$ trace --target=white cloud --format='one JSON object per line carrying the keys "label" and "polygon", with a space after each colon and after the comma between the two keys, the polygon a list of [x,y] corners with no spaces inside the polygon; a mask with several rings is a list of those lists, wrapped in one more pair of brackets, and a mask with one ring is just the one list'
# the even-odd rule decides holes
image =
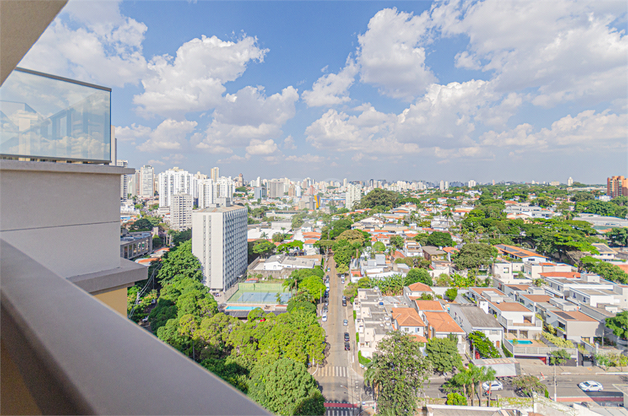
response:
{"label": "white cloud", "polygon": [[594,149],[603,146],[614,146],[618,144],[625,144],[628,133],[628,114],[614,114],[607,110],[598,114],[593,110],[587,110],[580,113],[575,117],[568,115],[553,123],[550,128],[544,128],[534,133],[534,128],[529,123],[522,124],[511,130],[498,133],[490,131],[481,136],[482,144],[486,146],[515,146],[532,150],[554,150],[572,146]]}
{"label": "white cloud", "polygon": [[157,165],[165,165],[165,163],[163,161],[154,159],[152,159],[148,161],[147,164],[152,166]]}
{"label": "white cloud", "polygon": [[186,137],[193,132],[197,125],[197,122],[188,120],[178,121],[170,119],[166,119],[153,131],[149,135],[149,140],[136,147],[138,150],[147,152],[160,151],[167,151],[184,150],[187,146],[187,142]]}
{"label": "white cloud", "polygon": [[423,94],[427,86],[436,81],[436,77],[425,64],[426,51],[423,46],[430,41],[428,31],[431,24],[429,14],[425,12],[418,16],[403,12],[399,12],[395,9],[384,9],[377,13],[369,22],[367,31],[362,35],[357,36],[360,45],[357,55],[357,60],[360,66],[360,73],[362,82],[375,85],[380,88],[380,92],[394,98],[411,99]]}
{"label": "white cloud", "polygon": [[225,164],[229,163],[233,163],[235,162],[239,163],[247,161],[250,159],[250,155],[247,154],[247,155],[243,157],[236,154],[233,154],[233,155],[225,159],[220,159],[216,162],[219,163],[225,163]]}
{"label": "white cloud", "polygon": [[286,157],[285,160],[290,162],[305,163],[321,163],[325,161],[325,157],[318,155],[313,155],[309,153],[304,155],[299,156],[293,155]]}
{"label": "white cloud", "polygon": [[224,83],[235,80],[243,74],[250,60],[261,62],[268,50],[257,47],[255,38],[245,36],[237,42],[223,41],[214,36],[209,38],[203,35],[201,39],[197,38],[185,43],[177,50],[176,57],[166,55],[154,57],[148,65],[150,72],[148,76],[142,80],[145,92],[134,97],[134,103],[140,106],[141,113],[158,114],[163,116],[180,115],[190,112],[203,111],[218,106],[223,100],[222,95],[225,91]]}
{"label": "white cloud", "polygon": [[128,142],[135,143],[135,140],[147,137],[153,131],[150,127],[139,125],[133,123],[130,127],[120,126],[115,128],[115,136],[118,142]]}
{"label": "white cloud", "polygon": [[277,152],[278,148],[274,141],[271,139],[264,141],[257,139],[252,139],[250,143],[246,148],[247,153],[253,155],[268,155]]}
{"label": "white cloud", "polygon": [[283,146],[286,150],[287,149],[293,150],[297,148],[295,144],[295,142],[294,138],[290,135],[284,139],[284,143]]}
{"label": "white cloud", "polygon": [[330,73],[323,76],[314,83],[311,91],[305,91],[301,94],[303,99],[309,107],[324,106],[329,106],[343,103],[350,100],[347,94],[349,87],[353,84],[358,68],[354,61],[349,57],[345,67],[337,74]]}
{"label": "white cloud", "polygon": [[147,72],[147,63],[142,53],[142,45],[147,26],[121,14],[118,1],[95,2],[83,2],[71,1],[67,5],[20,62],[20,66],[94,83],[121,87],[127,83],[136,84]]}
{"label": "white cloud", "polygon": [[625,14],[625,4],[621,7],[618,2],[578,2],[567,0],[544,2],[486,0],[481,2],[451,2],[435,8],[432,12],[432,16],[444,35],[449,36],[464,34],[469,37],[469,49],[456,55],[456,66],[495,72],[495,88],[499,91],[518,91],[528,88],[538,88],[532,101],[536,105],[550,107],[562,102],[583,99],[593,102],[623,98],[628,87],[627,71],[628,39],[623,30],[619,31],[611,25],[618,15]]}
{"label": "white cloud", "polygon": [[281,129],[284,123],[295,115],[295,104],[299,96],[297,90],[290,86],[269,97],[265,96],[263,87],[245,87],[233,95],[229,94],[224,98],[214,112],[214,119],[207,129],[204,137],[199,142],[198,147],[216,153],[216,149],[223,150],[232,147],[239,147],[246,146],[253,138],[262,141],[279,137],[282,133]]}

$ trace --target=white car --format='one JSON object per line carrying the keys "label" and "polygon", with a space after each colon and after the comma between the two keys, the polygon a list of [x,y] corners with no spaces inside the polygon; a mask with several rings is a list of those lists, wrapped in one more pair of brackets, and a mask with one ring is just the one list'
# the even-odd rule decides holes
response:
{"label": "white car", "polygon": [[482,385],[483,390],[486,391],[494,391],[503,390],[503,384],[499,381],[496,380],[489,383],[490,382],[484,382]]}
{"label": "white car", "polygon": [[343,326],[348,326],[348,320],[344,319],[346,320],[343,320]]}
{"label": "white car", "polygon": [[603,391],[603,386],[601,383],[594,381],[585,381],[583,382],[578,384],[578,387],[585,392],[592,392]]}
{"label": "white car", "polygon": [[322,317],[322,321],[325,322],[327,321],[327,315],[323,315]]}

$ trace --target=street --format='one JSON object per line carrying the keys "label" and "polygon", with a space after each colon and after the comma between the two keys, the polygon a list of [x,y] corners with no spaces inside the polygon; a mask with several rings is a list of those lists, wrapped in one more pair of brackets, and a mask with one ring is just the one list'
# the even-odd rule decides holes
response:
{"label": "street", "polygon": [[[329,262],[330,271],[325,273],[329,276],[330,288],[328,318],[326,322],[320,322],[327,333],[328,353],[324,365],[313,370],[312,374],[321,386],[323,394],[328,402],[357,404],[361,402],[363,387],[363,381],[354,370],[356,357],[355,328],[351,311],[351,307],[342,307],[342,298],[343,286],[337,274],[333,260]],[[344,351],[344,332],[349,332],[350,337],[351,351]],[[334,410],[330,410],[329,414],[348,414],[349,409],[338,408]],[[346,318],[348,326],[342,325]],[[319,311],[323,308],[321,304]]]}

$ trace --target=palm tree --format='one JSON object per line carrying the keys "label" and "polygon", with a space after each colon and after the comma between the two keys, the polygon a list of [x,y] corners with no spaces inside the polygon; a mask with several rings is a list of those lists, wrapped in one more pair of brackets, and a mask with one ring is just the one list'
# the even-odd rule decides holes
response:
{"label": "palm tree", "polygon": [[[481,407],[481,401],[482,389],[481,385],[485,382],[492,382],[495,378],[496,370],[490,367],[481,367],[473,366],[472,371],[472,375],[475,384],[474,389],[475,391],[475,385],[477,385],[477,391],[479,404]],[[489,399],[487,396],[487,407],[489,404]]]}
{"label": "palm tree", "polygon": [[[471,376],[471,370],[463,367],[461,367],[458,372],[453,378],[454,382],[459,385],[463,386],[463,392],[465,397],[469,397],[467,390],[467,386],[471,386],[473,384],[473,380]],[[472,405],[473,403],[473,396],[471,395]]]}
{"label": "palm tree", "polygon": [[298,281],[297,277],[289,277],[282,283],[282,287],[284,287],[291,291],[294,289],[295,293],[298,289],[298,285],[299,281]]}

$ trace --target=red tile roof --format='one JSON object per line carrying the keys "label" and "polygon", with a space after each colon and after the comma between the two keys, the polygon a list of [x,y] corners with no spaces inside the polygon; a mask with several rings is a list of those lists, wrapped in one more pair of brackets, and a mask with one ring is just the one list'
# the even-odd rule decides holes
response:
{"label": "red tile roof", "polygon": [[425,326],[425,324],[418,314],[415,309],[411,308],[392,308],[392,318],[396,321],[399,326],[414,327],[421,327]]}
{"label": "red tile roof", "polygon": [[423,283],[418,282],[408,286],[409,290],[413,292],[433,292],[433,291],[430,286],[427,285]]}
{"label": "red tile roof", "polygon": [[544,277],[552,277],[573,278],[580,278],[581,276],[579,272],[543,272],[538,274]]}
{"label": "red tile roof", "polygon": [[433,300],[425,300],[413,299],[411,298],[417,306],[418,310],[423,311],[442,311],[444,310],[440,302]]}
{"label": "red tile roof", "polygon": [[438,333],[465,333],[460,327],[453,319],[448,313],[443,311],[444,312],[424,312],[426,319],[428,322],[428,326],[434,328],[434,331]]}

